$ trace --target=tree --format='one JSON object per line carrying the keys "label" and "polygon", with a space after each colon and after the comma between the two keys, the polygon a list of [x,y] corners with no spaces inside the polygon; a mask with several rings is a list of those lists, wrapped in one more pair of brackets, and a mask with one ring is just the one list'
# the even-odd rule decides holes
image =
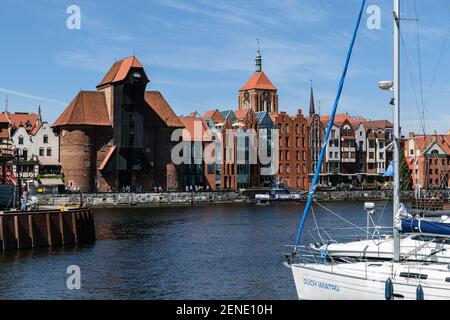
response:
{"label": "tree", "polygon": [[411,180],[409,167],[405,156],[404,152],[401,152],[400,161],[400,189],[403,190],[407,190],[411,189]]}

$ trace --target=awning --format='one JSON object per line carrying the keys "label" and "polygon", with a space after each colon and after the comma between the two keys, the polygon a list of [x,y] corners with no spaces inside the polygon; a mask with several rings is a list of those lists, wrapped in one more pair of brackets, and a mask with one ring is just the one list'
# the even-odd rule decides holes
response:
{"label": "awning", "polygon": [[99,168],[100,171],[104,170],[104,169],[111,158],[113,154],[116,149],[116,146],[113,146],[108,152],[106,156],[102,162]]}
{"label": "awning", "polygon": [[42,185],[47,186],[53,186],[64,185],[64,182],[59,178],[41,178],[40,180]]}

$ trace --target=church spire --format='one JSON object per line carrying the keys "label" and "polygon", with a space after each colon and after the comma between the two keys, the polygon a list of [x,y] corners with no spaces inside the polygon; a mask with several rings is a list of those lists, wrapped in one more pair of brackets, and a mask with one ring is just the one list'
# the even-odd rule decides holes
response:
{"label": "church spire", "polygon": [[262,58],[260,50],[259,41],[259,39],[257,39],[258,46],[257,53],[255,61],[256,61],[256,72],[258,73],[262,71]]}
{"label": "church spire", "polygon": [[310,99],[310,103],[309,116],[311,117],[315,114],[315,110],[314,95],[313,91],[312,80],[311,81],[311,88]]}

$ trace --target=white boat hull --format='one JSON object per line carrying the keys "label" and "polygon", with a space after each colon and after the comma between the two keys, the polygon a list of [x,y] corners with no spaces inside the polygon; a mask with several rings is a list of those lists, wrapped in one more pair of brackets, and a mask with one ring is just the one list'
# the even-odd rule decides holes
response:
{"label": "white boat hull", "polygon": [[436,274],[439,278],[427,280],[403,278],[398,275],[402,272],[411,272],[416,269],[401,264],[388,262],[375,264],[378,267],[370,267],[371,263],[360,263],[332,265],[310,264],[292,264],[291,266],[299,299],[304,300],[385,300],[385,288],[387,279],[391,278],[394,290],[394,299],[403,300],[416,300],[416,291],[419,284],[422,286],[425,300],[450,300],[450,283],[445,281],[446,275],[450,276],[450,272],[446,266],[441,266],[439,270],[431,270],[430,273]]}

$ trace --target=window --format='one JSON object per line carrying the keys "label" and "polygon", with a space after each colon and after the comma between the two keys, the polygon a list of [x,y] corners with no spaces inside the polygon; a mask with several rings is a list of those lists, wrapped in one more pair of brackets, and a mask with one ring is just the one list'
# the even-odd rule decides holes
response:
{"label": "window", "polygon": [[369,159],[373,160],[375,157],[375,156],[374,152],[369,152]]}
{"label": "window", "polygon": [[23,136],[19,136],[18,140],[18,144],[20,145],[24,145],[22,144],[24,143]]}
{"label": "window", "polygon": [[47,155],[48,157],[52,156],[52,149],[51,148],[47,148]]}
{"label": "window", "polygon": [[290,168],[289,164],[286,164],[286,173],[290,173]]}
{"label": "window", "polygon": [[88,160],[84,160],[84,162],[83,163],[85,168],[89,168],[90,166],[90,161]]}
{"label": "window", "polygon": [[28,159],[28,153],[27,149],[23,149],[22,151],[22,155],[24,159]]}
{"label": "window", "polygon": [[289,151],[286,151],[286,155],[285,160],[289,161],[290,159],[290,155]]}
{"label": "window", "polygon": [[331,133],[331,139],[335,139],[336,137],[336,130],[332,130]]}
{"label": "window", "polygon": [[384,142],[380,141],[379,144],[379,148],[384,148]]}
{"label": "window", "polygon": [[329,158],[333,158],[333,152],[329,152]]}
{"label": "window", "polygon": [[285,130],[286,134],[289,134],[289,126],[287,123],[285,126]]}
{"label": "window", "polygon": [[44,135],[43,138],[43,142],[44,144],[48,144],[48,135]]}
{"label": "window", "polygon": [[375,141],[369,141],[369,148],[373,148],[371,149],[375,148]]}
{"label": "window", "polygon": [[384,160],[384,153],[379,153],[379,159]]}
{"label": "window", "polygon": [[44,148],[40,148],[39,151],[39,156],[44,156]]}

